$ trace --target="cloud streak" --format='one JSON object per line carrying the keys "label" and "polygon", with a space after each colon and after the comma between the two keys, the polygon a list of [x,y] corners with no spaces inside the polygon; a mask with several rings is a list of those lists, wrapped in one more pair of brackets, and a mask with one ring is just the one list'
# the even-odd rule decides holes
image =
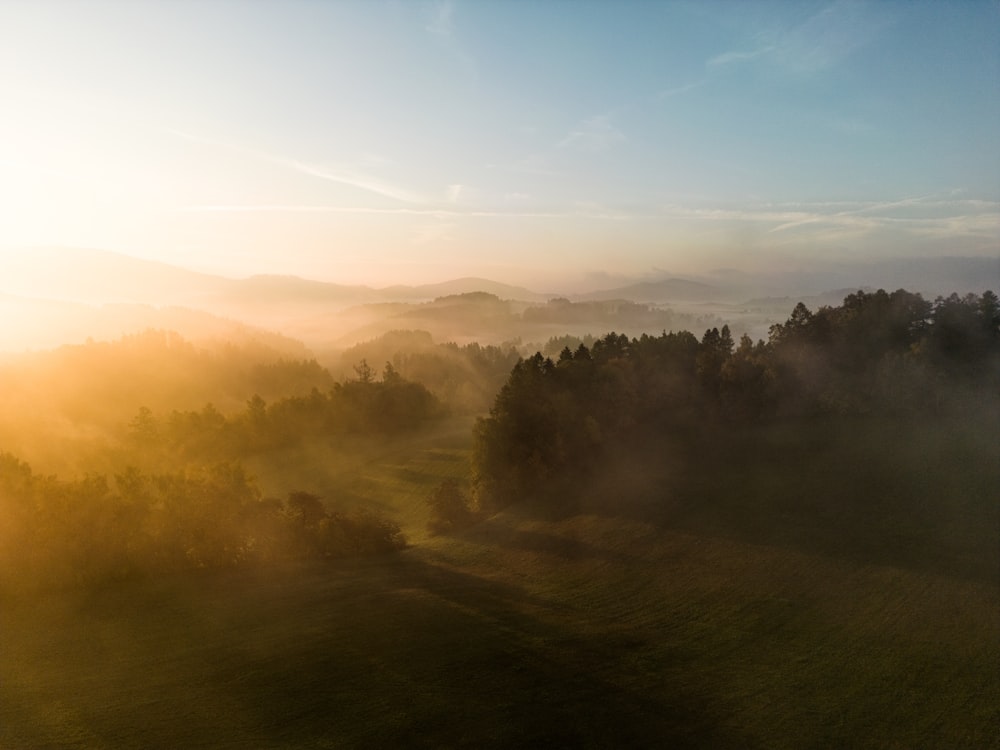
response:
{"label": "cloud streak", "polygon": [[463,210],[435,208],[379,208],[355,206],[339,206],[316,204],[203,204],[178,207],[175,211],[181,213],[315,213],[431,217],[442,219],[475,218],[503,218],[522,219],[527,218],[550,219],[590,219],[614,221],[621,221],[632,217],[628,215],[596,208],[582,208],[578,210],[544,211]]}
{"label": "cloud streak", "polygon": [[426,202],[425,198],[407,189],[385,183],[364,173],[312,164],[249,147],[209,138],[179,130],[166,129],[173,135],[187,140],[241,153],[271,164],[278,165],[308,176],[333,182],[405,203],[421,204]]}
{"label": "cloud streak", "polygon": [[605,151],[628,140],[625,134],[612,124],[610,116],[606,115],[595,115],[585,120],[565,137],[557,143],[557,148],[564,149],[572,149],[593,152]]}
{"label": "cloud streak", "polygon": [[653,96],[653,100],[662,100],[683,94],[700,87],[706,82],[704,78],[697,81],[692,82],[679,86],[658,91]]}
{"label": "cloud streak", "polygon": [[867,4],[853,0],[836,0],[797,26],[784,29],[770,29],[758,35],[751,50],[730,50],[706,60],[706,68],[720,70],[730,66],[767,60],[797,74],[811,74],[832,68],[860,48],[872,42],[888,22],[883,13],[873,11]]}
{"label": "cloud streak", "polygon": [[818,222],[835,223],[839,220],[870,213],[884,211],[913,205],[925,202],[934,196],[925,196],[902,199],[897,201],[872,203],[852,210],[841,211],[833,214],[811,214],[802,219],[789,221],[771,229],[771,233],[781,232],[805,224]]}
{"label": "cloud streak", "polygon": [[275,159],[275,163],[284,164],[304,174],[351,187],[402,202],[416,204],[420,204],[425,202],[424,198],[403,188],[383,183],[367,175],[312,165],[292,160]]}
{"label": "cloud streak", "polygon": [[[846,234],[866,234],[883,230],[901,231],[916,236],[940,238],[955,237],[972,237],[993,240],[995,244],[1000,236],[1000,203],[980,200],[940,200],[931,195],[890,201],[845,203],[841,202],[774,204],[736,209],[728,208],[693,208],[673,204],[662,207],[663,215],[683,220],[712,223],[746,223],[775,225],[766,231],[769,235],[792,234],[796,230],[806,229],[814,239],[818,236],[825,238]],[[917,215],[891,215],[906,210]]]}
{"label": "cloud streak", "polygon": [[726,66],[730,64],[750,61],[766,55],[776,49],[772,44],[753,51],[746,52],[738,51],[731,51],[716,56],[708,60],[706,64],[709,68]]}
{"label": "cloud streak", "polygon": [[[971,237],[995,242],[1000,234],[1000,203],[980,200],[940,200],[929,197],[911,197],[893,201],[869,202],[834,202],[766,204],[741,208],[710,207],[700,208],[674,204],[663,205],[659,210],[645,213],[621,213],[596,205],[582,205],[569,209],[547,211],[424,207],[398,207],[386,208],[316,204],[222,204],[185,206],[174,210],[181,213],[311,213],[366,216],[388,216],[409,217],[449,222],[449,226],[462,219],[547,220],[590,220],[606,222],[623,222],[671,219],[707,224],[734,225],[744,224],[763,225],[768,235],[798,237],[805,230],[813,240],[864,235],[880,231],[904,232],[916,237]],[[908,209],[917,215],[901,216],[891,214]],[[421,231],[420,237],[431,238],[431,230]]]}

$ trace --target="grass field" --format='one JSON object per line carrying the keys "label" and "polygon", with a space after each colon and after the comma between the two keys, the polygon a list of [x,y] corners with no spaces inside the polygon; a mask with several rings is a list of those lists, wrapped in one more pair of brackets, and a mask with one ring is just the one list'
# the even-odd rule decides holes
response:
{"label": "grass field", "polygon": [[[352,480],[328,486],[358,500],[371,494],[402,524],[415,544],[395,557],[189,574],[2,603],[0,611],[0,747],[155,748],[526,747],[1000,748],[1000,591],[989,541],[997,541],[994,450],[945,432],[910,437],[883,458],[858,462],[893,435],[866,433],[863,439],[773,433],[717,445],[718,470],[682,472],[682,455],[636,456],[591,485],[575,513],[554,517],[517,505],[454,538],[426,536],[422,498],[437,481],[463,473],[468,449],[449,427],[428,438],[372,450]],[[809,471],[773,474],[763,460],[778,450]]]}
{"label": "grass field", "polygon": [[428,430],[391,437],[375,435],[354,437],[347,447],[318,440],[285,451],[255,455],[243,461],[247,468],[256,478],[264,495],[281,496],[290,491],[303,490],[319,495],[330,509],[349,510],[360,508],[374,509],[389,516],[400,525],[411,542],[419,543],[427,538],[427,518],[426,499],[443,479],[466,481],[469,473],[469,451],[471,420],[467,417],[454,417],[441,421]]}

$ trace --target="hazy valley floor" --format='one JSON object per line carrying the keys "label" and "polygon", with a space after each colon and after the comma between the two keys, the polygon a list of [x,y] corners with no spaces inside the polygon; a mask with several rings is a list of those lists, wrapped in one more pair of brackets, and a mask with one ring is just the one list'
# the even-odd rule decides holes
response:
{"label": "hazy valley floor", "polygon": [[[756,503],[756,515],[785,520],[768,531],[738,511],[760,488],[744,470],[739,481],[750,488],[701,513],[685,508],[685,498],[657,494],[659,514],[641,506],[653,499],[623,480],[609,483],[629,499],[614,510],[585,504],[557,519],[518,505],[454,538],[427,538],[395,557],[189,574],[110,585],[97,590],[2,602],[0,621],[0,747],[156,748],[547,747],[1000,748],[1000,589],[987,568],[912,564],[890,543],[847,542],[839,552],[778,500]],[[448,436],[407,456],[392,450],[367,470],[394,503],[411,508],[434,474],[455,475],[463,452],[441,453]],[[702,504],[733,480],[716,477],[686,486]],[[889,510],[873,501],[867,524],[879,532]],[[832,481],[820,472],[812,490]]]}

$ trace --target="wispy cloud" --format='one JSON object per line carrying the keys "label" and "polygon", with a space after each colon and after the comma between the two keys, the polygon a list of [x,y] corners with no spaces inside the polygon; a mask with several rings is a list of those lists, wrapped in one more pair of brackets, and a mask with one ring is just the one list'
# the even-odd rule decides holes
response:
{"label": "wispy cloud", "polygon": [[569,152],[580,152],[596,154],[609,151],[619,145],[628,141],[628,137],[614,124],[611,114],[597,114],[584,119],[562,137],[542,149],[510,162],[504,163],[488,163],[483,166],[489,169],[496,169],[542,177],[552,177],[563,173],[566,165],[565,155]]}
{"label": "wispy cloud", "polygon": [[419,204],[425,202],[424,198],[406,189],[384,183],[370,176],[341,169],[335,169],[307,164],[292,160],[275,160],[279,163],[284,163],[304,174],[362,190],[378,195],[407,203]]}
{"label": "wispy cloud", "polygon": [[673,217],[713,222],[756,222],[767,223],[790,222],[808,218],[812,214],[802,211],[748,208],[744,209],[720,208],[695,208],[674,204],[669,204],[662,207],[663,213]]}
{"label": "wispy cloud", "polygon": [[1000,233],[1000,203],[978,200],[941,199],[932,195],[912,197],[892,201],[765,204],[740,208],[696,208],[674,204],[662,206],[663,214],[679,219],[707,223],[772,225],[766,232],[771,235],[796,235],[801,231],[808,231],[810,239],[816,240],[865,235],[885,230],[935,238],[958,237],[972,237],[990,239],[996,243]]}
{"label": "wispy cloud", "polygon": [[[509,208],[462,209],[458,207],[376,207],[315,204],[221,204],[184,206],[175,210],[185,213],[312,213],[383,216],[409,216],[453,224],[464,219],[508,219],[626,221],[656,216],[700,223],[726,225],[755,224],[773,236],[801,237],[801,231],[806,231],[811,240],[864,236],[884,229],[929,237],[975,237],[995,242],[1000,234],[1000,203],[980,200],[945,200],[924,196],[877,202],[804,202],[759,204],[742,207],[694,207],[678,204],[666,204],[653,214],[622,213],[597,204],[583,203],[556,210],[529,210]],[[430,242],[433,232],[426,223],[416,234]],[[524,197],[516,194],[504,199],[516,205]]]}
{"label": "wispy cloud", "polygon": [[492,209],[463,210],[438,208],[378,208],[358,206],[340,206],[316,204],[201,204],[177,207],[175,211],[182,213],[315,213],[428,217],[443,219],[477,218],[540,219],[588,219],[617,221],[628,219],[628,215],[593,206],[581,206],[574,209],[546,211],[508,211]]}
{"label": "wispy cloud", "polygon": [[320,204],[197,204],[179,207],[175,210],[182,213],[320,213],[370,215],[400,215],[446,217],[459,215],[458,212],[432,208],[381,208],[362,206],[340,206]]}
{"label": "wispy cloud", "polygon": [[757,34],[747,49],[734,49],[715,56],[706,61],[706,68],[720,70],[730,66],[758,61],[773,63],[798,74],[810,74],[834,67],[858,49],[872,42],[888,23],[884,6],[873,6],[857,0],[836,0],[798,25],[788,28],[772,28]]}
{"label": "wispy cloud", "polygon": [[729,51],[713,57],[706,62],[707,67],[718,67],[736,63],[751,61],[761,57],[775,50],[774,45],[767,45],[752,51]]}
{"label": "wispy cloud", "polygon": [[801,73],[809,73],[831,68],[858,49],[874,40],[886,24],[886,20],[881,11],[876,11],[866,3],[853,0],[837,0],[796,28],[781,36],[776,51],[779,60],[785,65]]}
{"label": "wispy cloud", "polygon": [[450,37],[454,30],[453,20],[454,4],[449,0],[439,0],[429,6],[429,19],[424,28],[429,32],[439,36]]}
{"label": "wispy cloud", "polygon": [[478,81],[479,75],[479,69],[477,61],[467,50],[461,42],[459,31],[455,22],[455,3],[451,0],[436,0],[430,4],[423,7],[426,20],[423,28],[438,42],[439,46],[453,56],[454,60],[457,64],[455,68],[473,81]]}
{"label": "wispy cloud", "polygon": [[[167,132],[184,139],[245,154],[258,160],[285,167],[305,175],[333,182],[406,203],[420,204],[427,202],[424,197],[404,188],[386,183],[370,175],[347,168],[318,165],[274,154],[258,149],[210,138],[184,131],[169,128]],[[370,163],[370,155],[363,155]]]}
{"label": "wispy cloud", "polygon": [[657,92],[653,95],[653,99],[660,100],[684,94],[701,86],[705,83],[705,78],[697,81],[692,82],[679,86],[661,90]]}
{"label": "wispy cloud", "polygon": [[880,212],[884,213],[893,209],[911,206],[927,201],[934,196],[926,196],[922,197],[914,197],[888,202],[877,202],[865,204],[860,207],[828,214],[819,213],[805,214],[804,218],[789,221],[770,229],[771,233],[782,232],[808,223],[833,223],[858,224],[851,221],[851,217],[855,217]]}
{"label": "wispy cloud", "polygon": [[610,116],[606,115],[596,115],[586,119],[578,126],[557,143],[558,148],[567,148],[594,152],[605,151],[627,140],[625,134],[612,124]]}
{"label": "wispy cloud", "polygon": [[959,215],[940,219],[910,220],[909,228],[916,234],[929,237],[942,238],[964,236],[972,236],[990,240],[993,247],[1000,247],[1000,210],[995,212],[969,215]]}

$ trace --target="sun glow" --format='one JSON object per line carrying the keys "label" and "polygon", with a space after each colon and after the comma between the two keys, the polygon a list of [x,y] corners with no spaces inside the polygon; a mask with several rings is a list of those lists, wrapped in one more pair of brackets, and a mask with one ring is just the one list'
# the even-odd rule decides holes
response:
{"label": "sun glow", "polygon": [[[995,178],[1000,161],[992,131],[1000,100],[979,95],[1000,63],[987,36],[995,10],[942,14],[933,8],[890,24],[892,8],[835,8],[798,27],[792,17],[771,25],[748,16],[746,33],[678,5],[644,6],[618,15],[607,5],[569,23],[552,9],[443,4],[432,14],[404,5],[373,9],[361,4],[140,4],[50,4],[43,2],[0,5],[3,116],[0,126],[0,247],[66,246],[102,248],[236,276],[280,272],[375,285],[494,273],[509,281],[576,284],[586,273],[703,273],[715,267],[819,266],[835,258],[996,256],[1000,201]],[[666,46],[643,33],[627,54],[607,43],[613,29],[689,29]],[[934,58],[915,48],[912,23],[932,29],[949,65],[928,70]],[[908,59],[927,91],[903,85],[881,59]],[[494,39],[518,38],[524,54],[514,61]],[[549,28],[562,28],[558,49],[543,41]],[[823,101],[802,96],[823,86]],[[522,35],[527,19],[540,36]]]}

